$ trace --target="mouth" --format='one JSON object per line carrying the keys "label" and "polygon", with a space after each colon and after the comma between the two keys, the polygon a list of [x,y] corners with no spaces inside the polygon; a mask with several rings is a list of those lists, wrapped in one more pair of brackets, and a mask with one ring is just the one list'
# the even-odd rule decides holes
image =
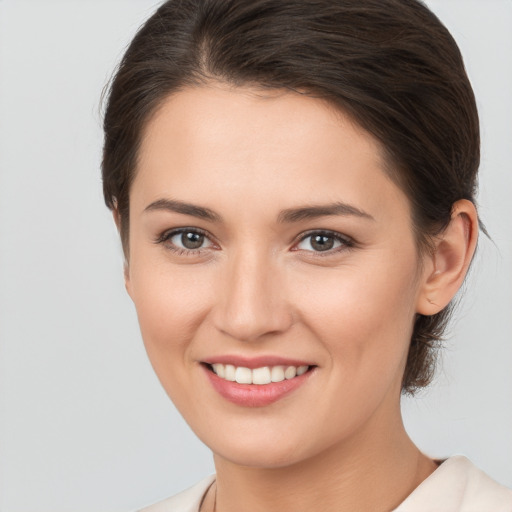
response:
{"label": "mouth", "polygon": [[238,366],[234,364],[215,362],[210,363],[202,362],[202,366],[214,390],[226,400],[238,406],[247,407],[264,407],[276,402],[304,385],[315,372],[317,366],[300,364],[301,365],[277,365],[259,366],[251,368],[247,366]]}
{"label": "mouth", "polygon": [[312,369],[312,366],[305,365],[297,366],[286,366],[282,365],[270,366],[264,366],[252,369],[242,366],[236,366],[231,364],[213,363],[206,366],[221,379],[231,382],[235,382],[241,384],[251,384],[261,386],[293,379],[304,374]]}

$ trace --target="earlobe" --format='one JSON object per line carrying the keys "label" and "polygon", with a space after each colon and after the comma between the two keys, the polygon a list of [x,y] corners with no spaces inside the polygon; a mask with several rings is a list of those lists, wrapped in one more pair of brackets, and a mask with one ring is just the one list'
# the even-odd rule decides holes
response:
{"label": "earlobe", "polygon": [[129,296],[133,299],[132,295],[130,274],[128,262],[124,262],[124,278],[125,288]]}
{"label": "earlobe", "polygon": [[120,214],[117,208],[114,208],[112,211],[113,219],[115,223],[117,229],[120,234],[121,231],[121,219]]}
{"label": "earlobe", "polygon": [[[123,269],[125,288],[129,296],[132,297],[131,288],[130,276],[129,265],[127,259],[126,252],[125,255],[125,259]],[[119,234],[121,235],[121,217],[117,208],[114,208],[112,211],[114,221],[117,228]]]}
{"label": "earlobe", "polygon": [[476,209],[473,203],[464,199],[456,202],[453,206],[450,223],[442,233],[435,238],[435,250],[430,257],[430,264],[426,266],[426,274],[424,278],[424,284],[418,297],[417,312],[423,315],[430,316],[436,314],[447,306],[458,291],[464,280],[475,252],[478,235],[478,221]]}

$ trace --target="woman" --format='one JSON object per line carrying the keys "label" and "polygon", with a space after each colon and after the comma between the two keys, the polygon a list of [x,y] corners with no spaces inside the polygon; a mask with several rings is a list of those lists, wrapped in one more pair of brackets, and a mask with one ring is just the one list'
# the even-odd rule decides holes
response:
{"label": "woman", "polygon": [[255,0],[172,0],[163,4],[139,31],[127,51],[112,83],[106,112],[103,169],[105,199],[114,214],[124,248],[126,289],[135,303],[147,352],[161,383],[192,429],[214,452],[216,476],[148,510],[212,511],[335,510],[512,510],[512,492],[496,484],[461,456],[438,462],[421,453],[405,432],[400,413],[400,395],[426,386],[432,379],[435,349],[448,319],[451,301],[464,280],[477,244],[478,218],[474,202],[479,156],[478,117],[474,98],[456,43],[435,16],[416,0]]}

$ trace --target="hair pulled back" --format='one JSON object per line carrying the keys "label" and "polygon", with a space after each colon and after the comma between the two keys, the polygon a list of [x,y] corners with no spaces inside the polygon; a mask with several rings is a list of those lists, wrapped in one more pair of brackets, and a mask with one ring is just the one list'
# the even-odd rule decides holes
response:
{"label": "hair pulled back", "polygon": [[[274,89],[287,89],[325,99],[350,116],[380,142],[386,160],[386,171],[409,197],[418,245],[421,251],[430,251],[430,240],[450,222],[453,203],[460,199],[475,201],[477,171],[479,164],[479,121],[473,92],[466,74],[460,52],[453,38],[436,16],[417,0],[168,0],[141,27],[127,50],[111,83],[104,120],[103,185],[106,205],[119,213],[123,246],[128,255],[129,193],[137,168],[137,157],[143,131],[150,118],[167,97],[185,87],[200,85],[215,80],[238,86],[255,86]],[[436,350],[449,316],[449,306],[434,316],[417,315],[403,381],[403,391],[411,393],[430,382],[433,375]]]}

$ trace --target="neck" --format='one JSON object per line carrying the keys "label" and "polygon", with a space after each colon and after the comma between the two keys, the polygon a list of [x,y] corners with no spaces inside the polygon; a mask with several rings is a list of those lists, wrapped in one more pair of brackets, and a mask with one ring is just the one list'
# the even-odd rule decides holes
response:
{"label": "neck", "polygon": [[330,512],[345,510],[360,510],[387,511],[396,507],[426,478],[436,469],[435,463],[423,455],[412,442],[405,431],[400,414],[398,420],[376,430],[375,425],[369,425],[360,431],[352,438],[308,459],[284,467],[262,468],[239,466],[216,454],[215,461],[217,473],[217,499],[216,512],[233,512],[243,510],[247,512],[275,512],[285,510],[300,512],[315,510]]}

